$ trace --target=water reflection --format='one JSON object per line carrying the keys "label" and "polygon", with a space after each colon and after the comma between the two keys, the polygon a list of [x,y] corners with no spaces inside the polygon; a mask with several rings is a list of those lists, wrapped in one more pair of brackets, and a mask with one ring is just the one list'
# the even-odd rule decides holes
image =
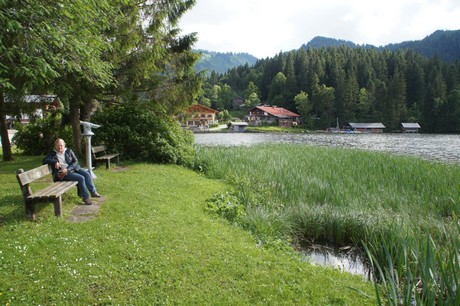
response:
{"label": "water reflection", "polygon": [[409,134],[336,134],[320,133],[298,134],[276,133],[205,133],[205,134],[195,134],[195,143],[199,145],[213,146],[218,145],[228,146],[241,145],[252,145],[262,143],[297,143],[311,145],[334,147],[343,147],[387,152],[397,154],[401,154],[417,156],[428,160],[455,163],[460,163],[460,135]]}
{"label": "water reflection", "polygon": [[355,250],[351,249],[339,249],[321,245],[317,245],[304,248],[302,248],[301,253],[305,260],[315,265],[319,265],[327,267],[333,267],[343,272],[347,272],[356,275],[364,276],[362,277],[367,280],[371,279],[371,275],[370,270],[361,254]]}

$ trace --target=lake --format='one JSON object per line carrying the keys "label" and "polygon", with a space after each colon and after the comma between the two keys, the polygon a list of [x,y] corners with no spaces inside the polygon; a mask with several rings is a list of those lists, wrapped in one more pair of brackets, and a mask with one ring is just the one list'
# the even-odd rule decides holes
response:
{"label": "lake", "polygon": [[344,134],[322,133],[307,133],[303,134],[293,133],[200,133],[195,135],[195,141],[196,145],[215,146],[219,145],[224,146],[253,145],[263,143],[292,143],[321,146],[351,148],[386,152],[398,154],[410,155],[433,161],[438,161],[452,163],[460,163],[460,135],[432,134],[421,134],[417,133],[411,134],[398,133],[390,134]]}

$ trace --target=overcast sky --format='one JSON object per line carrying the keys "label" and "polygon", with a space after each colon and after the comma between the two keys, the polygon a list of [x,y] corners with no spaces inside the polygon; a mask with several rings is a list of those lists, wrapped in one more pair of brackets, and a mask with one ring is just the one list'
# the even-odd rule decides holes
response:
{"label": "overcast sky", "polygon": [[198,41],[195,45],[195,49],[222,52],[243,52],[251,54],[259,58],[272,57],[281,51],[296,49],[316,36],[348,40],[360,44],[370,44],[378,46],[410,40],[420,40],[437,30],[460,30],[460,0],[388,0],[384,1],[368,0],[207,0],[197,0],[196,5],[183,16],[179,26],[184,34],[198,32]]}

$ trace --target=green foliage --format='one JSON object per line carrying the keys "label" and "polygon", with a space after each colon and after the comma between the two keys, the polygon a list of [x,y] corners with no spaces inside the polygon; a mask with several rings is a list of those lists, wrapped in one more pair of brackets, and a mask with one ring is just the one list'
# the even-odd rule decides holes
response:
{"label": "green foliage", "polygon": [[244,207],[239,201],[238,197],[228,192],[221,194],[215,194],[211,199],[207,201],[207,210],[220,216],[225,219],[229,220],[231,222],[235,222],[241,219],[245,212]]}
{"label": "green foliage", "polygon": [[43,119],[37,119],[26,125],[19,125],[18,130],[13,139],[13,143],[27,155],[42,155],[47,153],[55,147],[53,145],[56,138],[63,138],[68,145],[72,144],[72,134],[71,127],[67,126],[62,126],[62,114],[49,114]]}
{"label": "green foliage", "polygon": [[194,155],[193,142],[194,140],[192,132],[183,130],[178,123],[168,116],[156,114],[146,108],[139,105],[130,104],[130,105],[114,107],[95,114],[92,118],[92,122],[103,125],[98,129],[94,139],[94,143],[105,143],[109,149],[120,153],[122,158],[140,161],[186,165],[190,163]]}

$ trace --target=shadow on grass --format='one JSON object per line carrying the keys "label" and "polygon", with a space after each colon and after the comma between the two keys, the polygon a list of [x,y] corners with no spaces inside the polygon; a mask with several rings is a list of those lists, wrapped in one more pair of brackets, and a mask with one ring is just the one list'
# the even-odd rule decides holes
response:
{"label": "shadow on grass", "polygon": [[19,221],[29,221],[25,213],[25,207],[23,199],[21,195],[16,196],[8,195],[0,197],[0,208],[5,210],[8,212],[0,215],[0,227],[6,225],[16,223]]}

